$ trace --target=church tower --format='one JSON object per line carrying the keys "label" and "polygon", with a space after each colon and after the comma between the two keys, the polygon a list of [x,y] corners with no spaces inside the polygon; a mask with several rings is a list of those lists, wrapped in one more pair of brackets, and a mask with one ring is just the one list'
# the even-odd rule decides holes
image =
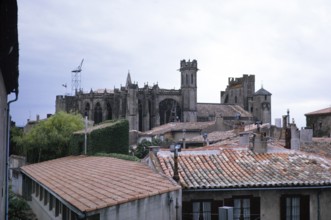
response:
{"label": "church tower", "polygon": [[182,121],[185,122],[196,122],[197,120],[197,73],[198,69],[197,66],[197,62],[196,60],[188,61],[182,60],[180,63],[181,80],[181,84],[182,114]]}
{"label": "church tower", "polygon": [[271,125],[271,96],[272,94],[266,90],[263,87],[253,94],[253,105],[252,112],[251,112],[255,118],[263,123],[270,123]]}

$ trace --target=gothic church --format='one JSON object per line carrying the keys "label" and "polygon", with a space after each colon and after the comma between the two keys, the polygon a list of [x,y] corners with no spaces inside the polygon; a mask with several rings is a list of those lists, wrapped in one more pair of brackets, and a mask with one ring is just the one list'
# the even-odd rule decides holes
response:
{"label": "gothic church", "polygon": [[136,83],[132,83],[130,73],[127,76],[126,85],[112,90],[107,89],[92,91],[86,93],[77,90],[74,96],[62,96],[60,95],[56,97],[56,111],[78,112],[86,116],[96,124],[106,120],[125,118],[129,121],[130,130],[146,131],[163,124],[176,121],[185,122],[191,122],[215,120],[216,116],[220,116],[227,120],[233,120],[239,116],[247,123],[254,123],[255,120],[260,120],[271,123],[271,94],[262,88],[258,92],[254,93],[255,83],[254,75],[229,80],[229,84],[225,91],[221,93],[221,103],[197,103],[197,76],[198,68],[196,60],[189,61],[184,60],[180,61],[181,88],[177,90],[173,89],[162,89],[157,85],[150,86],[146,85],[140,89]]}

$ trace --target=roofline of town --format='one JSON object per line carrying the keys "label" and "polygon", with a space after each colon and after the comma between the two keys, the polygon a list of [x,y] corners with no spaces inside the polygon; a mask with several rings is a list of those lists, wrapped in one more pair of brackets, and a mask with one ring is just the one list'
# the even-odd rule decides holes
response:
{"label": "roofline of town", "polygon": [[239,188],[218,188],[214,189],[214,188],[195,189],[182,189],[182,191],[189,192],[201,192],[220,191],[260,191],[279,190],[304,190],[309,189],[316,190],[327,189],[331,189],[331,185],[326,185],[328,186],[291,186],[285,187],[287,186],[281,187],[253,187],[245,188],[247,187]]}
{"label": "roofline of town", "polygon": [[24,171],[25,170],[20,169],[22,173],[31,179],[36,182],[44,188],[52,195],[62,203],[66,206],[72,211],[76,213],[79,217],[79,219],[85,219],[87,215],[86,211],[82,211],[80,210],[76,207],[71,204],[62,198],[57,194],[51,190],[51,189],[34,178]]}

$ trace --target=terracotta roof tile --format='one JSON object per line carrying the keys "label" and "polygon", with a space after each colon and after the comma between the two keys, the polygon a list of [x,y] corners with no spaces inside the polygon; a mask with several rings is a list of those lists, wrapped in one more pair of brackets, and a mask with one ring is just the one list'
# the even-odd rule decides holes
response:
{"label": "terracotta roof tile", "polygon": [[327,108],[315,111],[308,113],[304,114],[307,116],[308,115],[314,115],[327,114],[331,114],[331,107],[330,107],[328,108]]}
{"label": "terracotta roof tile", "polygon": [[25,166],[21,168],[23,172],[52,191],[63,199],[83,212],[87,212],[102,208],[135,200],[175,190],[180,189],[178,185],[168,178],[160,174],[156,173],[145,164],[138,162],[127,161],[109,157],[103,157],[71,156],[63,158]]}
{"label": "terracotta roof tile", "polygon": [[[330,161],[313,155],[309,155],[299,151],[284,150],[258,154],[246,149],[226,148],[219,148],[219,150],[183,150],[179,154],[179,168],[180,184],[185,188],[225,188],[258,187],[295,186],[304,186],[331,185],[331,168]],[[173,175],[173,153],[163,151],[159,151],[158,156],[161,167],[165,174],[171,178]]]}

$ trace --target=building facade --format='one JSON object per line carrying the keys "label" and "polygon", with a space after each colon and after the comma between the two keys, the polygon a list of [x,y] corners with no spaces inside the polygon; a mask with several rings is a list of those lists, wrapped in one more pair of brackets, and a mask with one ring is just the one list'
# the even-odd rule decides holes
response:
{"label": "building facade", "polygon": [[243,75],[243,77],[237,78],[230,77],[228,80],[228,84],[225,91],[221,91],[221,103],[226,104],[234,104],[240,106],[253,115],[256,121],[261,121],[264,123],[271,123],[271,96],[272,94],[263,88],[262,88],[255,92],[255,75]]}
{"label": "building facade", "polygon": [[38,219],[71,220],[75,219],[98,220],[102,220],[113,219],[117,220],[132,219],[144,219],[181,220],[181,187],[174,181],[163,175],[157,174],[144,163],[118,159],[110,157],[80,156],[71,156],[24,166],[21,168],[23,179],[23,196],[28,202]]}
{"label": "building facade", "polygon": [[313,131],[313,136],[316,137],[331,137],[331,107],[329,108],[327,108],[319,110],[305,114],[306,118],[306,125],[307,127],[312,129]]}
{"label": "building facade", "polygon": [[[175,177],[175,167],[178,167],[178,181],[182,188],[182,219],[202,219],[215,220],[219,219],[218,207],[231,207],[234,220],[247,219],[275,220],[294,219],[308,220],[313,219],[331,219],[330,201],[331,191],[331,183],[330,160],[316,155],[308,155],[304,152],[289,150],[275,146],[267,146],[264,152],[258,153],[257,149],[250,150],[245,147],[236,146],[233,141],[233,144],[222,147],[216,145],[203,148],[181,150],[178,154],[177,160],[174,159],[174,153],[165,151],[150,154],[151,166],[170,177]],[[174,165],[176,160],[178,165]]]}
{"label": "building facade", "polygon": [[10,103],[15,100],[8,100],[7,96],[11,93],[15,93],[17,101],[18,89],[18,78],[19,74],[18,67],[18,56],[19,52],[18,47],[17,13],[17,0],[11,1],[1,1],[0,4],[0,185],[1,189],[0,198],[0,219],[8,219],[8,172],[8,161],[9,147],[7,143],[9,125],[8,122],[10,118]]}
{"label": "building facade", "polygon": [[[74,96],[62,96],[60,95],[56,97],[56,111],[78,112],[83,115],[87,115],[89,119],[95,122],[96,124],[105,120],[124,118],[128,119],[130,126],[130,130],[146,131],[163,124],[171,122],[191,122],[211,120],[215,120],[217,112],[226,112],[229,105],[233,106],[233,111],[221,116],[226,117],[234,118],[240,115],[249,119],[252,123],[256,120],[271,121],[271,111],[268,112],[267,117],[259,118],[267,112],[259,113],[264,106],[257,97],[254,92],[255,88],[255,75],[244,75],[243,78],[229,79],[229,84],[226,91],[222,92],[221,103],[215,103],[212,105],[209,103],[197,103],[197,78],[198,66],[196,60],[181,60],[180,65],[181,85],[179,90],[171,89],[162,89],[156,84],[152,86],[146,85],[140,89],[138,84],[131,81],[130,73],[128,73],[125,86],[111,90],[106,89],[102,90],[90,91],[88,94],[78,90]],[[251,113],[258,119],[251,120],[250,109],[256,109],[259,108],[255,115],[255,110]],[[270,98],[271,94],[267,98],[271,102]],[[254,107],[250,107],[254,104]]]}
{"label": "building facade", "polygon": [[146,85],[140,89],[136,83],[132,83],[130,73],[127,76],[126,85],[120,89],[97,91],[90,91],[90,93],[84,93],[80,90],[73,96],[56,96],[56,111],[64,111],[68,112],[72,111],[79,112],[83,115],[87,115],[92,120],[96,123],[106,120],[113,119],[125,118],[129,120],[130,130],[136,130],[145,131],[157,126],[170,122],[179,121],[197,121],[197,73],[198,69],[196,60],[190,61],[181,60],[180,64],[181,80],[181,89],[177,90],[173,89],[161,89],[157,84],[152,86]]}

